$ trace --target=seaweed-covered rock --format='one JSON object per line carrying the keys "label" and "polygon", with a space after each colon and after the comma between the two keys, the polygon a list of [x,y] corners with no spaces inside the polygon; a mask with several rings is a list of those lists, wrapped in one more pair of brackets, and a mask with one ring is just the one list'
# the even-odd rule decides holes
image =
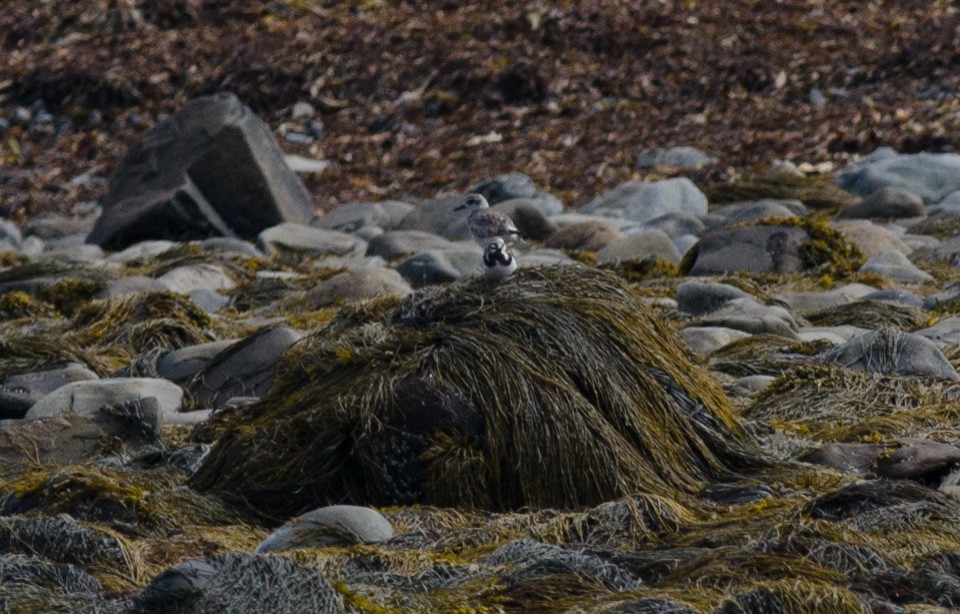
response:
{"label": "seaweed-covered rock", "polygon": [[[223,491],[274,513],[295,513],[330,501],[378,505],[393,503],[395,454],[405,454],[394,431],[415,432],[427,448],[407,464],[424,477],[416,487],[422,503],[508,509],[525,505],[566,507],[594,504],[628,494],[694,492],[706,480],[759,460],[734,419],[719,385],[678,351],[666,329],[623,282],[611,274],[589,269],[560,267],[528,270],[494,287],[481,278],[415,294],[402,301],[364,306],[345,311],[326,328],[308,337],[285,359],[269,396],[262,402],[227,419],[226,430],[191,481],[198,489]],[[402,384],[414,377],[441,396],[459,400],[442,412],[443,403],[414,428],[398,402]],[[483,418],[482,438],[473,424],[471,405]]]}
{"label": "seaweed-covered rock", "polygon": [[731,300],[746,298],[751,298],[750,294],[732,285],[720,283],[709,283],[692,280],[680,284],[677,288],[677,307],[679,311],[693,315],[699,315],[711,312],[721,307]]}
{"label": "seaweed-covered rock", "polygon": [[82,524],[65,514],[46,517],[14,517],[0,518],[0,551],[15,552],[39,556],[61,564],[73,564],[89,570],[109,571],[126,574],[130,572],[127,547],[112,534]]}
{"label": "seaweed-covered rock", "polygon": [[948,361],[935,343],[924,337],[898,331],[883,330],[869,332],[853,339],[821,355],[822,360],[842,365],[847,368],[881,374],[897,374],[921,377],[933,377],[960,381],[960,375]]}
{"label": "seaweed-covered rock", "polygon": [[133,146],[112,175],[108,192],[102,202],[103,212],[86,240],[109,249],[120,249],[146,239],[193,239],[219,235],[255,238],[261,230],[285,221],[308,223],[312,216],[312,206],[309,195],[297,176],[288,168],[269,128],[232,94],[223,93],[191,100],[177,113],[160,123]]}
{"label": "seaweed-covered rock", "polygon": [[319,572],[284,558],[240,553],[232,553],[203,561],[191,560],[175,566],[160,574],[139,596],[133,611],[138,614],[219,614],[223,612],[274,612],[278,614],[299,614],[307,611],[316,614],[338,614],[344,610],[341,598]]}
{"label": "seaweed-covered rock", "polygon": [[310,547],[320,547],[342,545],[352,545],[358,543],[376,543],[393,537],[394,531],[388,520],[375,510],[361,506],[335,505],[310,511],[286,523],[277,529],[257,546],[256,553]]}
{"label": "seaweed-covered rock", "polygon": [[103,598],[103,588],[94,577],[70,564],[50,563],[32,555],[12,554],[0,554],[0,611],[16,613],[25,612],[56,612],[81,614],[87,612],[119,613],[122,608],[117,604],[111,604]]}

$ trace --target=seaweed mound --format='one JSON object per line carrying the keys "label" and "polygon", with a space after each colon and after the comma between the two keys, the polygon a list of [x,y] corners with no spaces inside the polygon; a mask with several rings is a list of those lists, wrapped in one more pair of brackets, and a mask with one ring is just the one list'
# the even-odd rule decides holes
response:
{"label": "seaweed mound", "polygon": [[393,300],[343,310],[327,327],[298,343],[281,364],[272,390],[261,403],[243,408],[225,418],[222,435],[191,481],[196,489],[221,491],[266,513],[291,515],[329,502],[366,504],[425,503],[502,510],[524,506],[572,508],[641,493],[676,497],[761,460],[733,417],[719,385],[685,356],[670,334],[626,284],[610,273],[571,267],[525,270],[506,282],[493,284],[477,279]]}

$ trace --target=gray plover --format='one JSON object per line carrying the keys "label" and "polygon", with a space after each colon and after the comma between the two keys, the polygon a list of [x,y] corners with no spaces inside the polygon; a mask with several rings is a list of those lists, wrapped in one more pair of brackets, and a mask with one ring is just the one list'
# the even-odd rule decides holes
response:
{"label": "gray plover", "polygon": [[465,196],[463,204],[453,210],[468,210],[467,225],[471,234],[480,247],[486,249],[494,238],[501,238],[508,246],[516,242],[522,242],[519,231],[510,218],[499,211],[491,209],[486,199],[480,194],[472,193]]}
{"label": "gray plover", "polygon": [[484,276],[490,279],[502,279],[511,275],[518,267],[516,260],[510,252],[510,249],[506,242],[500,237],[495,237],[488,244],[482,258],[483,270]]}

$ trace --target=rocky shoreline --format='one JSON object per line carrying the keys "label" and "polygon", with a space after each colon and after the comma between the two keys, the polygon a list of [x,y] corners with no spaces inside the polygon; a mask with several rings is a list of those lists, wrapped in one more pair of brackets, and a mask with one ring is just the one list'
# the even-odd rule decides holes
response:
{"label": "rocky shoreline", "polygon": [[0,226],[0,603],[2,611],[97,612],[934,612],[960,607],[960,433],[956,426],[960,356],[959,243],[960,155],[878,150],[831,175],[785,165],[704,192],[684,174],[710,158],[691,147],[649,153],[664,179],[622,183],[582,206],[562,202],[519,172],[484,179],[470,188],[515,222],[529,245],[514,252],[521,268],[504,281],[483,279],[480,248],[470,237],[457,193],[414,202],[350,202],[313,219],[309,195],[291,168],[309,171],[309,160],[285,157],[254,114],[232,95],[195,100],[145,135],[117,168],[100,209],[85,217],[44,216]]}

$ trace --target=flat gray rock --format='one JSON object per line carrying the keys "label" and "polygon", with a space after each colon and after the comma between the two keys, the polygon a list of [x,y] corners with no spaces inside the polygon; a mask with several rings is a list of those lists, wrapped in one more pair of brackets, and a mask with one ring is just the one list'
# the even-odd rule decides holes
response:
{"label": "flat gray rock", "polygon": [[700,217],[681,213],[670,213],[655,218],[637,226],[628,227],[623,229],[625,234],[631,234],[653,229],[661,230],[674,239],[680,236],[687,235],[699,235],[705,230],[706,226]]}
{"label": "flat gray rock", "polygon": [[378,543],[394,537],[394,530],[388,520],[381,514],[372,508],[348,505],[333,505],[308,512],[286,523],[272,533],[257,546],[255,552],[260,553],[272,551],[311,547],[347,546],[359,543]]}
{"label": "flat gray rock", "polygon": [[9,376],[0,383],[0,419],[13,419],[22,418],[32,406],[48,394],[69,383],[80,381],[95,380],[100,378],[95,373],[79,364],[72,364],[64,368],[14,375]]}
{"label": "flat gray rock", "polygon": [[375,226],[388,230],[395,228],[415,207],[407,202],[390,200],[379,202],[358,202],[346,203],[326,213],[314,221],[311,225],[319,227],[348,233],[352,233],[365,226]]}
{"label": "flat gray rock", "polygon": [[257,237],[257,246],[268,254],[272,254],[285,251],[313,255],[318,257],[332,255],[363,254],[368,246],[364,239],[336,230],[326,229],[298,223],[287,222],[264,230]]}
{"label": "flat gray rock", "polygon": [[695,247],[696,255],[690,270],[689,275],[717,275],[735,272],[763,273],[768,272],[780,274],[798,272],[805,268],[800,253],[800,245],[809,238],[806,232],[800,227],[773,225],[750,226],[720,228],[706,232]]}
{"label": "flat gray rock", "polygon": [[837,173],[836,182],[840,187],[864,197],[869,196],[879,189],[892,186],[907,190],[919,196],[927,204],[937,204],[951,193],[960,189],[960,155],[952,153],[931,153],[901,154],[888,147],[883,147],[864,157]]}
{"label": "flat gray rock", "polygon": [[[444,251],[438,250],[429,250],[415,254],[397,266],[395,270],[414,288],[419,288],[424,286],[451,282],[462,277],[461,271],[449,261]],[[474,256],[475,263],[480,263],[480,256]]]}
{"label": "flat gray rock", "polygon": [[697,324],[699,326],[724,327],[755,334],[766,333],[791,338],[797,338],[798,326],[791,314],[786,310],[780,307],[763,305],[756,302],[751,298],[740,298],[728,302],[718,309],[701,317]]}
{"label": "flat gray rock", "polygon": [[387,260],[391,260],[411,255],[418,252],[437,249],[441,250],[448,249],[454,246],[453,242],[429,232],[417,230],[399,230],[386,232],[370,240],[366,253],[367,256],[378,256]]}
{"label": "flat gray rock", "polygon": [[160,415],[178,412],[182,406],[183,390],[174,383],[164,379],[154,378],[111,378],[105,379],[73,382],[60,387],[45,396],[31,407],[25,415],[26,419],[48,418],[70,413],[82,416],[92,416],[104,406],[132,402],[151,397],[158,399]]}
{"label": "flat gray rock", "polygon": [[309,304],[315,308],[342,303],[348,304],[384,296],[406,296],[412,292],[412,288],[396,270],[374,267],[363,267],[365,268],[350,269],[321,282],[319,286],[308,291],[306,297]]}
{"label": "flat gray rock", "polygon": [[691,326],[680,330],[679,334],[693,351],[702,356],[708,356],[715,351],[737,340],[751,336],[751,333],[724,327]]}
{"label": "flat gray rock", "polygon": [[468,193],[478,193],[484,196],[488,202],[492,206],[512,200],[521,199],[532,205],[547,216],[555,215],[563,211],[563,204],[555,196],[540,191],[529,177],[521,173],[514,172],[496,176],[480,183],[467,190]]}
{"label": "flat gray rock", "polygon": [[936,378],[960,381],[960,376],[947,360],[934,342],[920,335],[896,331],[882,331],[868,332],[820,355],[820,359],[826,362],[835,363],[851,369],[874,373]]}
{"label": "flat gray rock", "polygon": [[201,406],[217,408],[229,399],[240,396],[262,396],[271,386],[276,365],[291,345],[303,337],[303,333],[287,326],[280,325],[263,329],[223,350],[207,363],[191,380],[187,389],[195,403]]}
{"label": "flat gray rock", "polygon": [[614,265],[625,262],[637,262],[652,258],[656,258],[674,264],[679,263],[681,255],[668,234],[660,230],[653,229],[629,235],[612,242],[596,253],[597,265],[610,264]]}
{"label": "flat gray rock", "polygon": [[912,251],[898,236],[889,230],[868,220],[836,220],[831,222],[830,226],[839,231],[848,242],[856,246],[868,259],[885,252],[894,249],[908,255]]}
{"label": "flat gray rock", "polygon": [[693,315],[699,315],[715,311],[731,300],[738,299],[752,299],[750,294],[732,285],[712,282],[701,282],[696,280],[684,282],[677,287],[677,307],[681,312]]}
{"label": "flat gray rock", "polygon": [[106,259],[111,262],[125,263],[152,258],[167,251],[181,244],[176,242],[167,240],[146,240],[131,245],[123,250],[110,255]]}
{"label": "flat gray rock", "polygon": [[270,129],[233,94],[222,93],[190,100],[179,112],[162,121],[134,144],[112,174],[107,193],[101,202],[103,212],[88,237],[89,242],[110,249],[120,249],[144,239],[200,239],[211,236],[238,236],[253,240],[262,230],[286,221],[309,223],[314,212],[310,196],[296,174],[289,169]]}
{"label": "flat gray rock", "polygon": [[406,215],[397,226],[397,230],[414,230],[437,235],[444,235],[448,226],[465,217],[462,211],[454,211],[463,203],[463,196],[458,194],[440,196],[424,201]]}
{"label": "flat gray rock", "polygon": [[217,341],[178,349],[164,353],[157,362],[157,371],[160,376],[177,384],[182,384],[188,381],[193,377],[223,351],[235,344],[237,339]]}
{"label": "flat gray rock", "polygon": [[670,213],[681,213],[693,215],[705,215],[707,211],[707,197],[685,176],[652,182],[633,181],[622,184],[603,194],[580,209],[582,213],[599,213],[605,215],[620,217],[637,222],[645,222]]}
{"label": "flat gray rock", "polygon": [[960,342],[960,316],[950,316],[940,319],[932,325],[926,328],[914,331],[915,334],[930,340],[934,342],[939,347],[943,347],[950,344]]}
{"label": "flat gray rock", "polygon": [[596,252],[624,236],[614,223],[604,220],[590,220],[562,227],[544,242],[546,247],[556,249],[566,249],[576,251]]}
{"label": "flat gray rock", "polygon": [[799,200],[761,199],[754,201],[746,201],[728,204],[715,209],[710,212],[710,216],[714,221],[708,225],[713,228],[778,218],[802,217],[807,213],[807,209]]}
{"label": "flat gray rock", "polygon": [[880,444],[850,443],[829,443],[816,450],[809,452],[798,458],[798,460],[809,463],[829,467],[842,473],[865,476],[871,472],[875,461],[880,455],[886,451],[887,446]]}
{"label": "flat gray rock", "polygon": [[922,283],[934,281],[932,276],[914,265],[902,252],[892,249],[881,253],[869,259],[858,271],[865,273],[873,273],[894,281],[914,283]]}
{"label": "flat gray rock", "polygon": [[165,286],[171,292],[187,294],[199,289],[222,290],[230,290],[236,287],[236,283],[223,266],[215,263],[197,263],[174,268],[156,279]]}
{"label": "flat gray rock", "polygon": [[906,189],[896,186],[885,186],[876,190],[864,198],[861,202],[845,205],[838,212],[837,217],[844,218],[877,219],[894,219],[919,217],[925,214],[924,200],[916,194]]}

